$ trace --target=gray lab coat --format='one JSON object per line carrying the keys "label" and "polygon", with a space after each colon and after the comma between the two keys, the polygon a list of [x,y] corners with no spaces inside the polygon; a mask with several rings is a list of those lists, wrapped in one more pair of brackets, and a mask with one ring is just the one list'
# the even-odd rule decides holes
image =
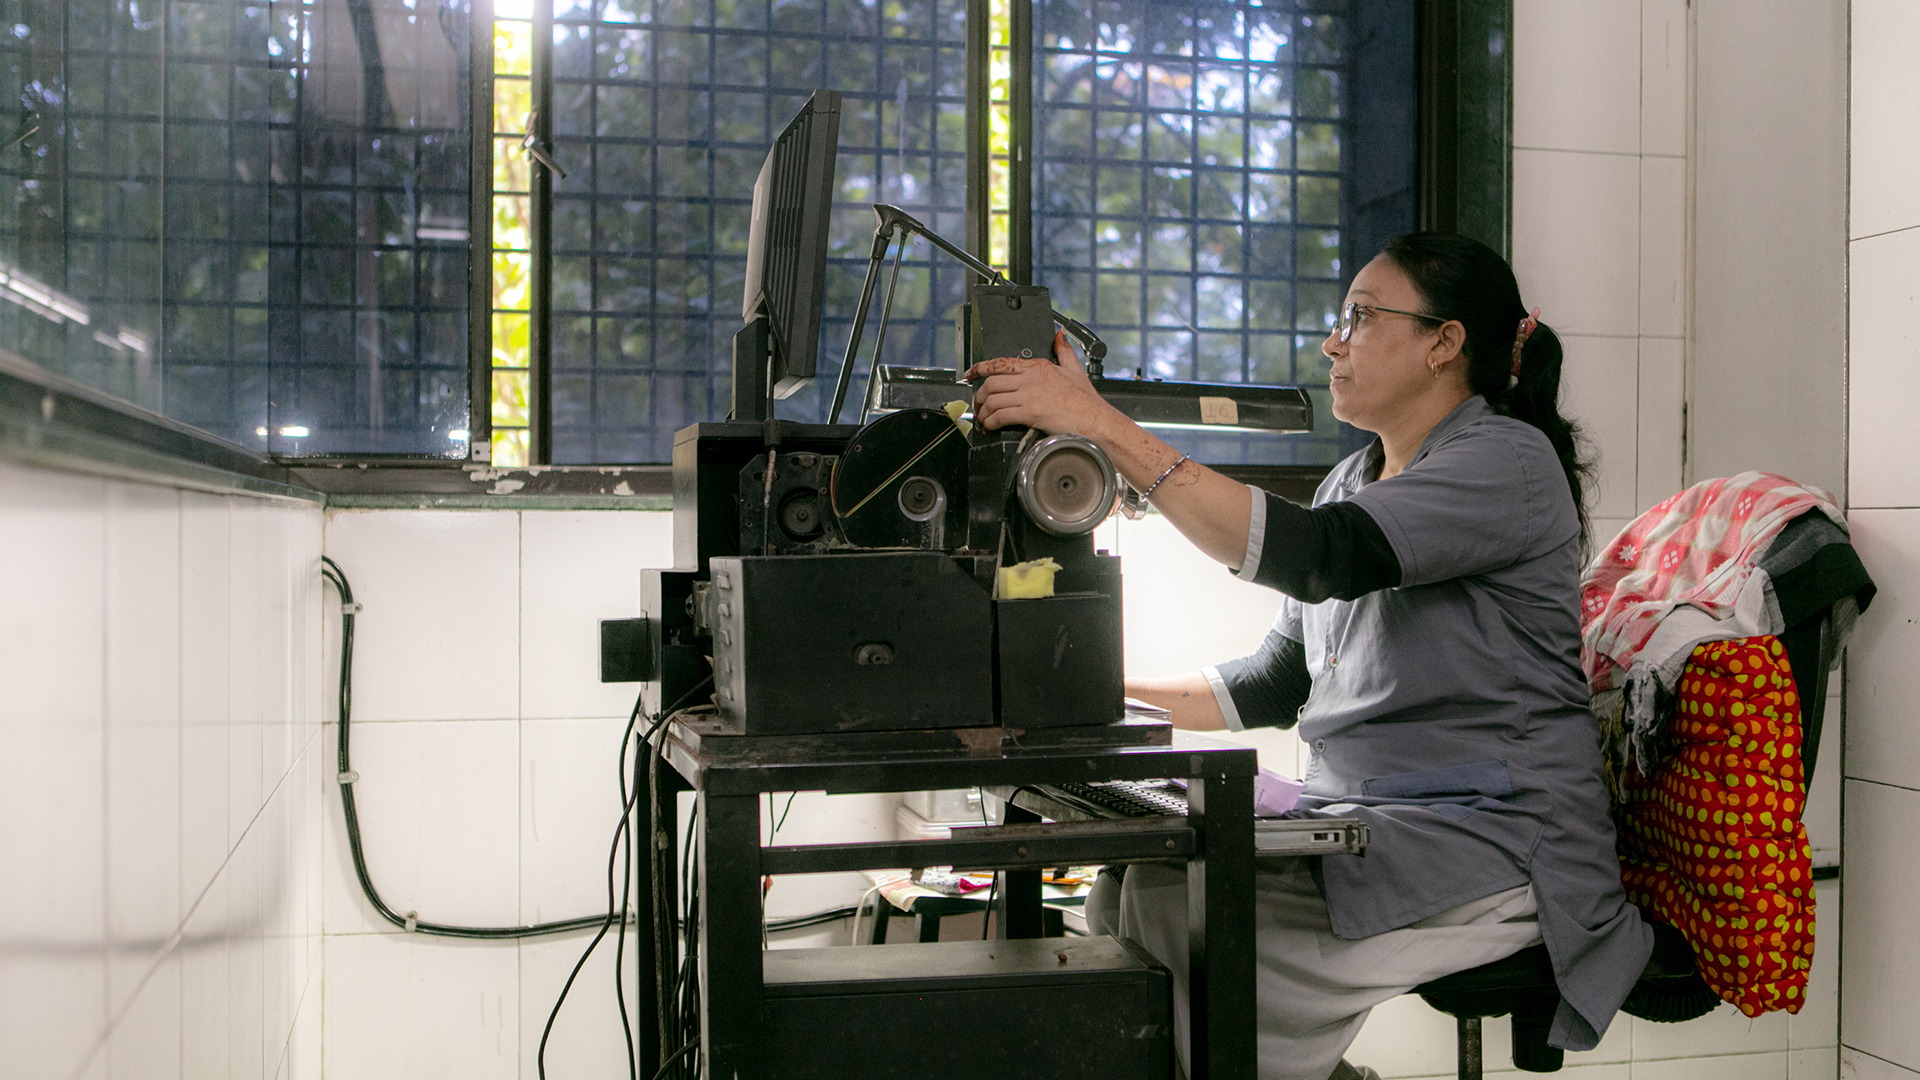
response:
{"label": "gray lab coat", "polygon": [[1303,644],[1313,689],[1298,718],[1298,732],[1312,751],[1301,805],[1305,811],[1359,815],[1372,827],[1372,844],[1365,856],[1323,859],[1324,888],[1335,934],[1349,940],[1371,936],[1530,881],[1563,1000],[1550,1035],[1553,1045],[1582,1051],[1596,1044],[1650,956],[1653,936],[1623,894],[1601,764],[1600,741],[1579,659],[1578,582],[1581,556],[1578,516],[1561,466],[1542,432],[1496,413],[1475,395],[1437,425],[1402,475],[1378,481],[1379,444],[1343,460],[1318,488],[1315,505],[1347,499],[1365,509],[1386,535],[1403,570],[1400,587],[1308,605],[1286,597],[1274,629]]}

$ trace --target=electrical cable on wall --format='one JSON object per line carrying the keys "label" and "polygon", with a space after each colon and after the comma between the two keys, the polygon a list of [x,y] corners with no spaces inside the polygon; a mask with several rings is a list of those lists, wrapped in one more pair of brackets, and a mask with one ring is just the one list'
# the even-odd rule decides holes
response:
{"label": "electrical cable on wall", "polygon": [[[359,775],[352,770],[350,752],[352,672],[355,619],[360,609],[344,571],[331,558],[322,556],[322,576],[336,587],[342,602],[342,633],[337,750],[337,775],[352,863],[364,896],[377,914],[389,923],[411,933],[467,939],[513,939],[588,930],[606,924],[608,916],[600,915],[510,927],[478,927],[443,924],[421,920],[416,912],[396,913],[381,897],[370,876],[366,861],[354,790]],[[627,733],[630,740],[634,721],[630,720]],[[634,719],[640,714],[636,704]]]}
{"label": "electrical cable on wall", "polygon": [[[473,940],[509,940],[590,930],[596,931],[565,983],[548,1018],[537,1055],[539,1074],[544,1079],[544,1053],[557,1016],[587,958],[618,922],[623,928],[616,945],[615,991],[627,1047],[630,1077],[639,1080],[639,1066],[626,1009],[623,977],[625,926],[639,921],[630,907],[634,834],[632,816],[642,791],[657,792],[663,740],[656,737],[693,695],[711,683],[711,676],[696,684],[671,705],[647,718],[651,725],[634,741],[645,699],[636,700],[624,731],[619,756],[622,814],[613,836],[608,865],[609,904],[606,914],[508,927],[461,926],[421,920],[416,912],[396,913],[380,894],[367,866],[354,788],[360,778],[351,766],[352,673],[355,619],[361,609],[345,572],[333,559],[322,556],[322,575],[341,596],[342,614],[336,778],[355,876],[369,905],[388,923],[410,933]],[[666,881],[659,857],[665,850],[663,824],[656,821],[647,856],[654,861],[655,925],[673,925],[680,933],[678,965],[660,956],[660,1046],[678,1045],[655,1076],[663,1077],[676,1067],[698,1069],[698,889],[690,874],[694,830],[690,821],[681,863],[681,919],[666,914],[674,898],[661,890]],[[858,908],[841,907],[765,922],[766,933],[778,933],[805,929],[852,917]],[[647,784],[642,787],[638,773],[642,753],[648,764]],[[783,811],[774,827],[776,832],[787,816]],[[673,972],[671,985],[663,981]]]}

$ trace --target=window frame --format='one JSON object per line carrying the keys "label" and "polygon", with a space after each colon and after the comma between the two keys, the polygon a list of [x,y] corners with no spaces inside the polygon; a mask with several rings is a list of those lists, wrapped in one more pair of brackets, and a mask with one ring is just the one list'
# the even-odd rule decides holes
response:
{"label": "window frame", "polygon": [[[491,465],[491,333],[493,0],[473,0],[470,25],[474,60],[470,65],[471,118],[487,124],[487,137],[470,137],[471,172],[469,289],[470,459],[362,456],[296,457],[255,451],[29,365],[6,373],[9,386],[45,388],[46,400],[61,402],[60,426],[73,432],[73,452],[115,468],[126,445],[150,448],[140,475],[152,477],[154,460],[175,459],[174,478],[202,484],[209,468],[288,485],[275,493],[303,488],[415,505],[454,505],[474,491],[468,472]],[[1417,0],[1418,105],[1415,196],[1418,228],[1455,230],[1476,237],[1506,255],[1510,249],[1511,187],[1512,0]],[[1013,152],[1030,164],[1011,173],[1009,253],[1013,277],[1031,276],[1032,0],[1013,0]],[[984,252],[988,216],[986,201],[987,0],[967,0],[967,247]],[[614,498],[614,487],[657,497],[670,491],[665,463],[555,467],[529,456],[528,473],[554,476],[534,498]],[[1325,468],[1226,466],[1222,471],[1298,498],[1308,494]],[[536,103],[550,103],[552,0],[536,0],[534,89]],[[550,334],[537,331],[529,367],[539,389],[531,419],[550,434]],[[535,211],[535,311],[551,290],[550,205]],[[536,135],[551,146],[549,110],[543,106]],[[551,177],[535,162],[536,193],[543,178],[550,201]],[[1479,102],[1481,111],[1463,112],[1462,102]],[[86,407],[64,408],[69,399]]]}

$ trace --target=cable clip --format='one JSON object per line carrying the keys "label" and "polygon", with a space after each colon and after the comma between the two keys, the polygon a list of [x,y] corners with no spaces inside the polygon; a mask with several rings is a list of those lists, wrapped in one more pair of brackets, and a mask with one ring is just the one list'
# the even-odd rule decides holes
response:
{"label": "cable clip", "polygon": [[341,607],[342,613],[346,615],[358,615],[363,609],[363,604],[355,602],[343,603]]}
{"label": "cable clip", "polygon": [[416,910],[407,913],[404,927],[405,931],[411,933],[416,931],[419,922]]}
{"label": "cable clip", "polygon": [[339,785],[344,786],[356,783],[359,778],[357,771],[345,771],[337,774],[336,780]]}

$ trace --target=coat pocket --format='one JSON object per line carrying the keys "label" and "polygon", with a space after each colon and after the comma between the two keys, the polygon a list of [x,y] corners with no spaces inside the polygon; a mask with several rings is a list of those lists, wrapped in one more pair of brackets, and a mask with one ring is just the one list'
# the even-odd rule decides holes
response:
{"label": "coat pocket", "polygon": [[1363,797],[1390,799],[1424,799],[1480,796],[1496,799],[1510,798],[1514,792],[1507,764],[1504,760],[1489,760],[1442,768],[1386,775],[1362,781]]}

